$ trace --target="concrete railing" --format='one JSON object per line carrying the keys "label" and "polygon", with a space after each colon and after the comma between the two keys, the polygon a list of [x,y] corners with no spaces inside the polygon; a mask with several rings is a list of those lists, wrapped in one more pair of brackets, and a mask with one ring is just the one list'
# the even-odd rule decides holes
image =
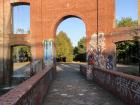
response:
{"label": "concrete railing", "polygon": [[49,69],[45,69],[41,71],[35,75],[31,78],[27,80],[18,86],[14,89],[10,91],[4,95],[0,97],[0,105],[41,105],[42,102],[44,97],[48,90],[48,88],[50,85],[53,79],[53,71],[55,71],[53,67],[48,70]]}
{"label": "concrete railing", "polygon": [[[98,68],[94,68],[93,71],[93,80],[97,82],[96,83],[107,89],[107,90],[111,92],[116,96],[126,103],[130,105],[140,105],[140,78],[135,76],[128,75],[123,73],[117,72],[106,70],[102,70]],[[82,74],[83,74],[87,75],[85,74],[86,72],[86,67],[81,66],[80,68],[82,68],[81,70]]]}

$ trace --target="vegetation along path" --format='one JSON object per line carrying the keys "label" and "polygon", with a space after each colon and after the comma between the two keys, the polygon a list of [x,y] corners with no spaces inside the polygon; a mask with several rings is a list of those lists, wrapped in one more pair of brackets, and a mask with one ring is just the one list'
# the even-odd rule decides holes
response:
{"label": "vegetation along path", "polygon": [[55,80],[50,88],[50,89],[46,96],[42,105],[126,105],[123,103],[118,99],[103,89],[101,88],[93,82],[90,82],[86,81],[84,77],[80,74],[79,69],[79,65],[77,64],[61,64],[57,66],[57,68],[58,74],[56,80]]}

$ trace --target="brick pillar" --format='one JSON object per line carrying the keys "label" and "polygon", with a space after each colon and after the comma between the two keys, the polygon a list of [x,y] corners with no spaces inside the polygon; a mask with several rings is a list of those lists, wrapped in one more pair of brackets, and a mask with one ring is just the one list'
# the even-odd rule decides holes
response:
{"label": "brick pillar", "polygon": [[0,85],[2,83],[3,77],[3,0],[0,0]]}
{"label": "brick pillar", "polygon": [[[11,66],[11,57],[10,59],[11,55],[10,56],[11,52],[9,44],[9,38],[12,34],[12,30],[11,19],[12,16],[11,11],[11,6],[10,1],[6,0],[3,1],[5,2],[3,3],[0,3],[0,17],[1,23],[0,21],[1,27],[0,25],[0,30],[2,30],[2,32],[1,37],[0,37],[2,41],[0,43],[1,44],[0,47],[0,66],[1,66],[0,68],[2,72],[2,74],[0,74],[1,77],[2,75],[3,80],[5,83],[9,82],[10,78],[9,80],[9,74],[12,69]],[[2,2],[3,0],[0,0],[0,2]],[[2,7],[2,11],[1,9]]]}

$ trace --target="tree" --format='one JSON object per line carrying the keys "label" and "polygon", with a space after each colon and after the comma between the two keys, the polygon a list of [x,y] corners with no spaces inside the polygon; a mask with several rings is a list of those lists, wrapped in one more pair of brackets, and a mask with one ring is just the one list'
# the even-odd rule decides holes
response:
{"label": "tree", "polygon": [[24,34],[25,32],[25,30],[21,28],[18,28],[16,32],[16,34]]}
{"label": "tree", "polygon": [[135,59],[134,61],[134,56],[136,55],[135,50],[136,52],[136,46],[134,42],[135,41],[125,41],[121,42],[118,42],[116,45],[117,51],[117,55],[118,61],[119,63],[121,59],[123,59],[122,63],[129,63],[133,61],[134,63]]}
{"label": "tree", "polygon": [[136,20],[132,20],[132,18],[130,17],[126,17],[124,18],[120,19],[122,20],[116,20],[116,23],[117,27],[124,27],[137,26],[138,25],[138,21]]}
{"label": "tree", "polygon": [[85,37],[81,38],[78,42],[78,46],[74,48],[74,60],[77,61],[81,61],[85,62],[86,60],[86,38]]}
{"label": "tree", "polygon": [[78,43],[78,52],[79,54],[83,54],[86,53],[86,38],[84,36],[83,39],[82,37]]}
{"label": "tree", "polygon": [[30,47],[26,46],[15,46],[14,48],[13,46],[13,51],[12,56],[13,54],[13,60],[14,62],[21,61],[20,57],[21,59],[22,57],[22,61],[31,61],[31,54]]}
{"label": "tree", "polygon": [[65,33],[61,31],[62,32],[58,32],[60,33],[56,36],[56,57],[58,61],[64,61],[69,62],[73,61],[73,49],[72,44],[66,33]]}

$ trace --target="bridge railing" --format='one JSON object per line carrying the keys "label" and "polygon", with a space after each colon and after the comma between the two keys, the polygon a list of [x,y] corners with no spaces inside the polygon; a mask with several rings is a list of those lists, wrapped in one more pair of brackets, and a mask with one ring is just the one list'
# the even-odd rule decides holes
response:
{"label": "bridge railing", "polygon": [[[97,82],[96,83],[100,85],[106,89],[111,92],[116,96],[126,103],[128,104],[126,105],[140,105],[140,77],[133,76],[126,74],[118,72],[106,70],[103,70],[98,68],[94,68],[92,72],[93,74],[93,80]],[[86,69],[88,69],[84,66],[80,66],[81,70],[80,70],[86,77]]]}
{"label": "bridge railing", "polygon": [[55,68],[53,67],[52,66],[49,70],[48,68],[38,72],[38,73],[31,78],[27,80],[18,86],[14,89],[10,91],[4,95],[0,97],[0,105],[41,105],[41,104],[46,93],[53,79],[53,72]]}

